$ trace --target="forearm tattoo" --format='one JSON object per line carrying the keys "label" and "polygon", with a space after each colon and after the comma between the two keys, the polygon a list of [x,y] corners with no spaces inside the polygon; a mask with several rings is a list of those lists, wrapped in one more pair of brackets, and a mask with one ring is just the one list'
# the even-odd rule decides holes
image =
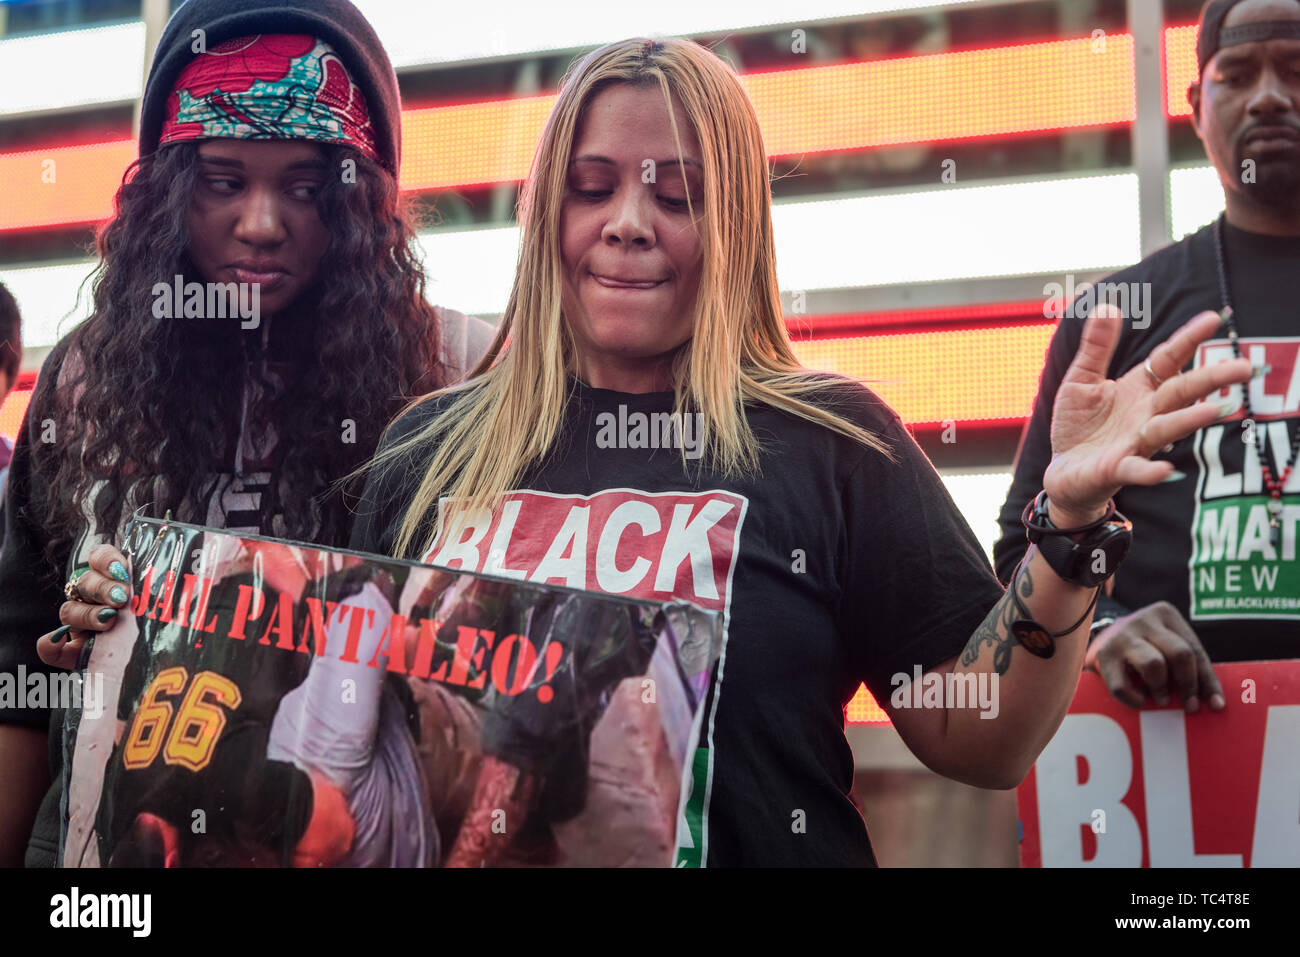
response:
{"label": "forearm tattoo", "polygon": [[[1013,595],[1009,591],[995,605],[973,633],[963,650],[960,659],[961,664],[967,666],[974,664],[986,643],[993,647],[993,667],[996,674],[1004,675],[1010,667],[1012,650],[1017,642],[1011,631],[1011,626],[1018,616]],[[1033,583],[1030,568],[1026,564],[1019,569],[1018,580],[1012,576],[1022,600],[1033,594]]]}

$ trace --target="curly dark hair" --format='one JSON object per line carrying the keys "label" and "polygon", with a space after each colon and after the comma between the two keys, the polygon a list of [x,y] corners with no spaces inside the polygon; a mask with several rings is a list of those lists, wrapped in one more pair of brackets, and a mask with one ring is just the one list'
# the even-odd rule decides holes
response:
{"label": "curly dark hair", "polygon": [[32,461],[48,485],[51,501],[44,503],[47,557],[53,565],[86,527],[85,498],[102,482],[91,507],[98,528],[113,535],[127,515],[141,505],[183,521],[206,523],[206,504],[220,473],[229,473],[241,429],[243,385],[269,386],[258,358],[264,351],[283,361],[276,374],[288,378],[279,394],[246,411],[251,429],[274,428],[270,489],[261,497],[262,518],[283,514],[272,534],[329,545],[345,543],[356,485],[337,482],[372,456],[384,427],[406,402],[446,384],[435,312],[424,296],[425,278],[414,244],[414,226],[392,175],[347,145],[317,144],[334,171],[349,159],[355,164],[354,183],[339,174],[326,177],[316,201],[329,236],[315,284],[264,329],[243,329],[237,320],[161,319],[153,315],[153,286],[177,276],[202,281],[187,254],[187,212],[197,175],[197,143],[184,141],[134,161],[116,195],[114,215],[95,236],[101,262],[93,277],[93,313],[57,346],[49,368],[65,365],[65,377],[43,375],[33,405],[55,420],[57,440]]}

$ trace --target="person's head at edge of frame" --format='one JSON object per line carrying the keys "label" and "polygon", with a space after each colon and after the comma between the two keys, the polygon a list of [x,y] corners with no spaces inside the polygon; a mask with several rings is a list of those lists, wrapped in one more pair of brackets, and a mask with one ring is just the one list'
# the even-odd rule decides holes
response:
{"label": "person's head at edge of frame", "polygon": [[[18,381],[22,363],[21,315],[17,302],[4,284],[0,282],[0,406],[2,406]],[[0,477],[9,463],[11,448],[8,440],[0,436]],[[0,485],[0,497],[4,493]]]}
{"label": "person's head at edge of frame", "polygon": [[1197,46],[1199,77],[1188,89],[1194,127],[1224,187],[1229,220],[1241,228],[1260,233],[1292,233],[1300,219],[1300,0],[1211,0],[1202,8]]}
{"label": "person's head at edge of frame", "polygon": [[69,356],[58,382],[39,383],[58,428],[37,465],[59,492],[48,513],[50,559],[76,541],[86,520],[82,504],[98,486],[93,506],[98,527],[113,530],[140,505],[205,524],[204,514],[187,514],[186,503],[207,502],[214,475],[237,468],[245,431],[256,448],[273,432],[272,472],[280,477],[263,495],[263,514],[280,516],[272,535],[335,544],[345,543],[351,519],[341,490],[317,496],[372,455],[381,431],[407,398],[445,385],[435,311],[424,296],[425,278],[410,217],[398,191],[401,103],[396,77],[380,42],[360,12],[345,0],[190,0],[175,11],[157,47],[141,109],[140,156],[124,174],[112,217],[98,231],[91,318],[72,331],[57,350]]}
{"label": "person's head at edge of frame", "polygon": [[799,365],[785,327],[775,269],[769,165],[757,116],[734,70],[711,51],[690,40],[636,38],[604,45],[571,65],[541,136],[519,203],[520,259],[500,334],[466,384],[454,388],[447,411],[382,452],[374,464],[382,467],[409,451],[429,450],[427,470],[396,535],[394,554],[421,557],[433,541],[425,518],[441,497],[455,511],[490,507],[557,443],[574,376],[591,388],[638,394],[673,391],[676,411],[703,415],[705,446],[697,463],[729,475],[754,470],[760,447],[743,414],[741,401],[757,401],[795,413],[889,454],[881,441],[812,399],[833,391],[826,378]]}
{"label": "person's head at edge of frame", "polygon": [[16,385],[21,370],[22,354],[21,327],[21,316],[19,307],[12,294],[4,283],[0,283],[0,404],[2,404]]}

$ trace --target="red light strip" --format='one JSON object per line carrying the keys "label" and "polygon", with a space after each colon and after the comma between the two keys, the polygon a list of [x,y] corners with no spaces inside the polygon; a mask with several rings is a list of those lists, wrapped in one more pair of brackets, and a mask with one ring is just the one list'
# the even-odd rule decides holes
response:
{"label": "red light strip", "polygon": [[947,327],[969,328],[977,320],[1004,322],[1009,319],[1043,319],[1044,300],[975,304],[928,309],[813,316],[785,315],[788,333],[797,341],[849,337],[856,335],[878,335],[888,332],[917,331],[924,327],[936,329]]}
{"label": "red light strip", "polygon": [[[1085,38],[751,74],[742,78],[755,104],[772,157],[913,143],[978,139],[1131,122],[1135,114],[1132,38],[1127,33],[1106,36],[1104,50]],[[403,112],[404,164],[400,186],[405,190],[454,189],[523,179],[553,97],[545,96],[410,109]],[[0,230],[82,224],[106,219],[124,170],[136,154],[132,140],[125,140],[0,154],[0,181],[7,186],[0,204]],[[1167,107],[1173,117],[1189,112],[1182,98],[1190,55],[1192,76],[1196,66],[1184,26],[1166,29]],[[1034,77],[1034,84],[1008,83],[1008,77]],[[46,160],[55,160],[53,181]]]}

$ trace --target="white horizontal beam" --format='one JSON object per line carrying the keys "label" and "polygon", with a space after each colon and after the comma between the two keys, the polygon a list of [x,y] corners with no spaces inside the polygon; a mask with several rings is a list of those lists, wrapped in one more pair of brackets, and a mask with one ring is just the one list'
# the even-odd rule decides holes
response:
{"label": "white horizontal beam", "polygon": [[0,115],[38,112],[140,99],[143,91],[145,26],[142,20],[130,23],[0,39]]}
{"label": "white horizontal beam", "polygon": [[[502,0],[489,4],[457,5],[455,18],[448,19],[445,8],[437,4],[414,4],[406,0],[355,0],[382,40],[396,69],[592,47],[630,37],[698,35],[728,31],[737,32],[770,25],[798,26],[841,18],[856,18],[920,8],[958,6],[973,0],[949,0],[944,4],[929,0],[809,0],[792,7],[788,0],[754,0],[718,4],[687,0],[659,0],[653,3],[611,3],[606,0],[571,0],[560,9],[534,0]],[[809,48],[815,49],[815,37],[805,36]]]}

